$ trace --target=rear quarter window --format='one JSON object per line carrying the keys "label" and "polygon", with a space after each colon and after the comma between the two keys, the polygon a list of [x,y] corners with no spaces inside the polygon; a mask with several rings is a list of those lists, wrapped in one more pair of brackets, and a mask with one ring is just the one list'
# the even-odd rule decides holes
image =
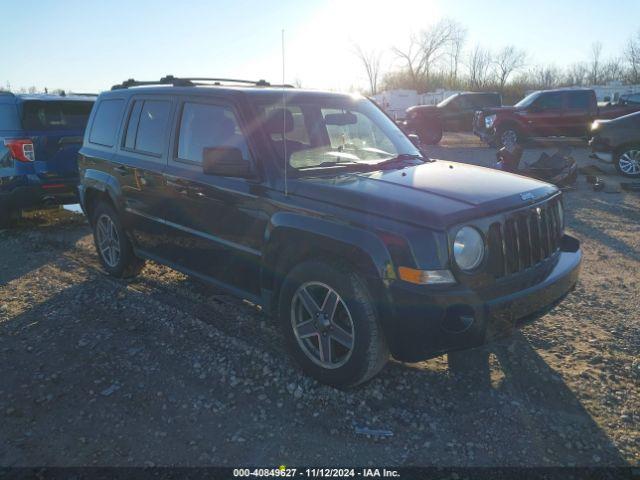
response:
{"label": "rear quarter window", "polygon": [[27,101],[23,105],[23,123],[24,129],[31,131],[72,130],[84,130],[94,102],[67,101]]}
{"label": "rear quarter window", "polygon": [[98,105],[89,136],[89,142],[92,143],[109,147],[114,146],[124,107],[124,99],[109,99],[100,101]]}
{"label": "rear quarter window", "polygon": [[18,115],[18,111],[15,104],[0,104],[0,130],[17,130],[21,129],[21,126]]}

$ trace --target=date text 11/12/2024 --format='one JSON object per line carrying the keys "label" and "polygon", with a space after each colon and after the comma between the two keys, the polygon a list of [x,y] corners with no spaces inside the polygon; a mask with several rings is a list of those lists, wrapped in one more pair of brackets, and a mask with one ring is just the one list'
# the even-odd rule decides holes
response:
{"label": "date text 11/12/2024", "polygon": [[278,468],[261,468],[255,469],[243,468],[233,469],[233,476],[237,478],[248,477],[281,477],[328,478],[346,478],[350,477],[377,478],[392,478],[400,476],[398,471],[389,469],[369,468],[356,469],[350,468],[313,468],[299,469],[282,466]]}

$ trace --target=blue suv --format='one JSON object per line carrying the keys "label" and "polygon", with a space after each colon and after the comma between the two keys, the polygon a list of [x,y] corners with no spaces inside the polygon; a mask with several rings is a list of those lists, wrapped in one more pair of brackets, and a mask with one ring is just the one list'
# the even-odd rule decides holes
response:
{"label": "blue suv", "polygon": [[83,95],[16,94],[8,92],[0,92],[0,226],[7,224],[12,217],[22,209],[73,203],[77,202],[77,185],[78,181],[77,154],[82,142],[85,127],[94,102],[94,97]]}

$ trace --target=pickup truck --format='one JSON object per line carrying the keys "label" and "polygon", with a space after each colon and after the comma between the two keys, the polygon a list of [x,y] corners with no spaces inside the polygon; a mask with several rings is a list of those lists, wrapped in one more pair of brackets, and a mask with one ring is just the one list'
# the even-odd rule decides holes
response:
{"label": "pickup truck", "polygon": [[474,120],[474,133],[491,146],[511,146],[521,142],[529,137],[552,137],[556,136],[575,137],[589,137],[591,123],[597,119],[611,119],[640,110],[640,104],[629,103],[609,105],[598,108],[595,92],[591,89],[575,88],[538,91],[531,93],[511,107],[488,108],[476,112]]}
{"label": "pickup truck", "polygon": [[437,144],[441,139],[444,131],[464,131],[468,132],[472,130],[475,111],[485,108],[502,106],[500,93],[480,92],[463,92],[449,96],[437,105],[418,105],[410,107],[406,112],[406,120],[400,125],[405,132],[417,134],[421,142],[428,145]]}

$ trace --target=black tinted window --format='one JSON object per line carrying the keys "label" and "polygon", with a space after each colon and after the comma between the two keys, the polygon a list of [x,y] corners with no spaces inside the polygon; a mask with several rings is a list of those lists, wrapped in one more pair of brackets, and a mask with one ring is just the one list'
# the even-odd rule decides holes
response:
{"label": "black tinted window", "polygon": [[124,100],[120,99],[114,99],[112,100],[104,100],[99,103],[92,126],[89,138],[89,142],[111,147],[114,145],[124,106]]}
{"label": "black tinted window", "polygon": [[500,101],[500,97],[497,95],[477,95],[474,100],[475,105],[480,108],[485,107],[495,107],[500,106],[501,102]]}
{"label": "black tinted window", "polygon": [[16,107],[15,104],[0,104],[0,130],[17,130],[21,128]]}
{"label": "black tinted window", "polygon": [[572,92],[568,94],[568,109],[583,109],[585,110],[589,108],[590,96],[589,92]]}
{"label": "black tinted window", "polygon": [[135,146],[136,135],[138,127],[143,101],[135,101],[129,117],[128,124],[125,136],[125,148],[129,149],[133,149]]}
{"label": "black tinted window", "polygon": [[632,95],[631,95],[626,99],[627,103],[636,104],[640,104],[640,94],[634,94]]}
{"label": "black tinted window", "polygon": [[141,109],[134,149],[138,151],[151,153],[161,155],[164,148],[166,127],[169,117],[171,104],[169,101],[155,100],[145,100]]}
{"label": "black tinted window", "polygon": [[222,146],[238,148],[242,153],[244,159],[249,159],[249,153],[245,139],[238,125],[235,115],[231,109],[227,107],[213,105],[192,103],[185,103],[181,120],[178,147],[178,157],[181,159],[202,162],[204,148]]}
{"label": "black tinted window", "polygon": [[23,103],[23,125],[26,130],[34,130],[38,131],[47,130],[84,130],[94,102],[58,101],[28,101]]}
{"label": "black tinted window", "polygon": [[543,94],[535,101],[534,105],[539,108],[543,110],[556,109],[562,109],[562,94],[558,92],[556,93],[547,93]]}

